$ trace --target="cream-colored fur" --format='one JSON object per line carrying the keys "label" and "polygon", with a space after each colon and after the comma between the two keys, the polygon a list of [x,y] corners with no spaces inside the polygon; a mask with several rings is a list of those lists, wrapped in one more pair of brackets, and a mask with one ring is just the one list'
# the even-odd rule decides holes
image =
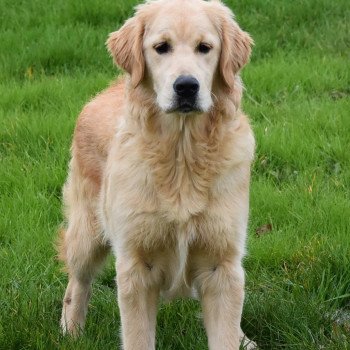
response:
{"label": "cream-colored fur", "polygon": [[[240,325],[244,294],[244,273],[241,263],[244,253],[248,213],[250,167],[254,152],[254,138],[247,119],[240,109],[242,87],[238,72],[249,59],[252,40],[235,22],[229,9],[218,1],[184,0],[157,0],[139,6],[134,17],[128,20],[120,30],[109,35],[108,47],[116,63],[126,70],[128,75],[100,94],[84,108],[78,120],[74,135],[69,175],[64,188],[64,199],[68,226],[61,238],[60,254],[66,265],[69,275],[69,283],[64,298],[61,325],[65,332],[77,335],[84,325],[92,282],[111,246],[116,258],[118,301],[121,317],[123,346],[125,350],[150,350],[155,348],[155,330],[157,306],[160,295],[171,298],[181,295],[196,295],[201,301],[210,350],[237,350],[243,336]],[[180,75],[192,75],[199,81],[198,110],[186,114],[168,109],[174,99],[173,81]],[[171,51],[165,54],[155,52],[155,45],[165,41],[171,45]],[[200,53],[196,47],[203,42],[211,46],[208,53]],[[247,349],[255,345],[246,340]]]}

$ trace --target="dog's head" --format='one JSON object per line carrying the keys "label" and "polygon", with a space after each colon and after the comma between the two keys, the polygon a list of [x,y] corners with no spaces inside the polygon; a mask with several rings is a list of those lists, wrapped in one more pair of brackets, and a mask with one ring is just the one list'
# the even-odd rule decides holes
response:
{"label": "dog's head", "polygon": [[131,75],[131,83],[134,88],[142,84],[154,90],[159,108],[167,113],[207,112],[213,106],[214,85],[227,91],[233,89],[235,78],[239,71],[248,61],[251,50],[252,40],[246,32],[242,31],[233,18],[232,12],[219,1],[187,0],[159,0],[148,2],[138,7],[135,16],[128,20],[118,31],[111,33],[107,42],[108,48],[116,63]]}

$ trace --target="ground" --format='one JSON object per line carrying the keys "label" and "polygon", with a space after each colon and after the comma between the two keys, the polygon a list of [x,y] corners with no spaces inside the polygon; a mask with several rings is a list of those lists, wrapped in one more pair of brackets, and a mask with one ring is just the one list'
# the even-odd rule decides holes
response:
{"label": "ground", "polygon": [[[350,7],[347,0],[248,0],[226,2],[234,11],[241,26],[251,34],[256,42],[251,62],[243,72],[246,89],[244,97],[244,110],[250,115],[257,141],[257,152],[252,175],[249,235],[245,262],[247,289],[242,326],[246,333],[264,349],[350,349],[350,70]],[[136,1],[96,0],[77,1],[31,0],[1,0],[0,7],[0,273],[0,349],[115,349],[119,341],[119,320],[115,292],[113,259],[109,260],[106,268],[95,284],[84,336],[76,341],[62,337],[58,327],[61,305],[66,279],[55,256],[54,243],[57,229],[62,221],[61,204],[61,188],[65,179],[72,132],[77,114],[86,101],[103,88],[119,73],[113,66],[104,45],[108,33],[116,29],[131,13]],[[157,332],[157,349],[207,349],[206,338],[201,321],[199,304],[195,301],[180,300],[160,307]]]}

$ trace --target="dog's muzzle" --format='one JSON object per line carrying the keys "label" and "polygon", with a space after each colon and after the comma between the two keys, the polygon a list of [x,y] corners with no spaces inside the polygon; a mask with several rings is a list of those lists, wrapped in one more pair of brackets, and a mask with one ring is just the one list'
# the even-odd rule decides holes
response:
{"label": "dog's muzzle", "polygon": [[182,113],[188,113],[194,111],[198,111],[199,109],[197,106],[197,98],[200,86],[198,80],[192,76],[180,75],[175,81],[173,85],[174,90],[176,95],[176,103],[174,111],[178,111]]}

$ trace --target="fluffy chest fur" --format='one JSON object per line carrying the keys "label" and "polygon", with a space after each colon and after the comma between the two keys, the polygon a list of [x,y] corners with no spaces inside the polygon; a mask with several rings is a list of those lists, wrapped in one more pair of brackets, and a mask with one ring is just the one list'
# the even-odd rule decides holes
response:
{"label": "fluffy chest fur", "polygon": [[168,116],[166,121],[156,129],[143,135],[140,158],[146,164],[151,176],[151,180],[165,214],[179,221],[184,221],[190,217],[204,211],[208,204],[211,194],[211,189],[216,178],[228,164],[227,152],[225,153],[222,145],[227,137],[221,128],[212,128],[211,115],[179,117]]}
{"label": "fluffy chest fur", "polygon": [[115,186],[108,191],[117,195],[113,200],[119,202],[121,206],[130,208],[129,212],[134,211],[139,207],[147,207],[150,212],[156,212],[170,221],[185,222],[191,217],[204,212],[214,198],[218,196],[216,184],[218,179],[231,171],[235,165],[252,158],[254,146],[254,140],[249,138],[250,129],[245,117],[241,115],[236,118],[225,118],[218,114],[185,116],[166,116],[162,118],[152,118],[148,111],[147,122],[123,119],[119,125],[116,139],[112,146],[110,166],[106,176],[111,178]]}

